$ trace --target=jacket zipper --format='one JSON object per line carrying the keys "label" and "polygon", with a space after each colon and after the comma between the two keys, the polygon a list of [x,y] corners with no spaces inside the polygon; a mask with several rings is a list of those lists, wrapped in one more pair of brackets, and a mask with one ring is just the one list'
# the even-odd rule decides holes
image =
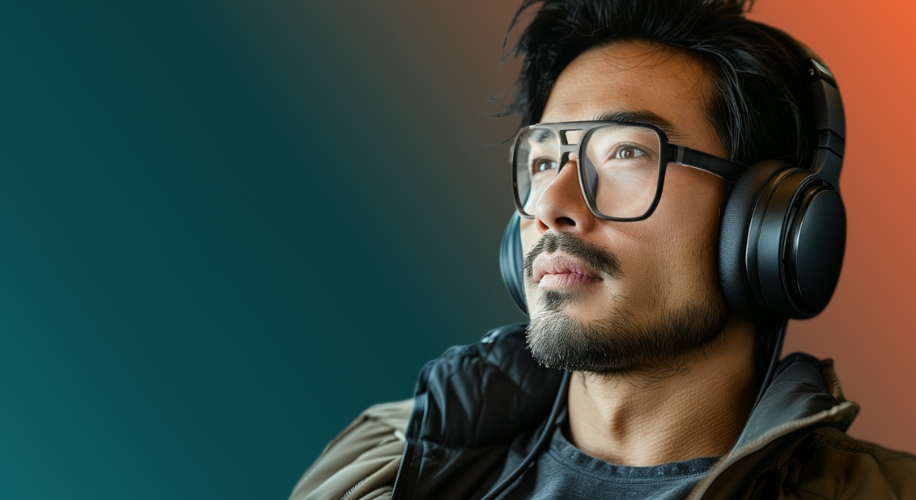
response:
{"label": "jacket zipper", "polygon": [[359,487],[364,483],[369,480],[370,476],[365,478],[364,478],[357,483],[353,486],[346,492],[344,494],[339,500],[347,500],[347,497],[351,494]]}

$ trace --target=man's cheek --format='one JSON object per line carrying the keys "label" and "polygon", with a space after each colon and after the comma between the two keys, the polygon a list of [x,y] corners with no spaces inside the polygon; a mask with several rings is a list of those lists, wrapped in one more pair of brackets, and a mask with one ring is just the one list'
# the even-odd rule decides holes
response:
{"label": "man's cheek", "polygon": [[520,223],[520,235],[522,247],[526,255],[537,242],[540,236],[540,235],[535,226],[535,221],[528,219],[522,219]]}

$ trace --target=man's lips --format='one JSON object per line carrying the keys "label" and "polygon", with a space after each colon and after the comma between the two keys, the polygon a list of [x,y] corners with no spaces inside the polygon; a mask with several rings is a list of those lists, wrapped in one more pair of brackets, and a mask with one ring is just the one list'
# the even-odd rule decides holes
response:
{"label": "man's lips", "polygon": [[532,281],[543,288],[564,288],[595,283],[602,281],[600,274],[576,258],[562,251],[551,253],[542,253],[535,258],[532,267]]}

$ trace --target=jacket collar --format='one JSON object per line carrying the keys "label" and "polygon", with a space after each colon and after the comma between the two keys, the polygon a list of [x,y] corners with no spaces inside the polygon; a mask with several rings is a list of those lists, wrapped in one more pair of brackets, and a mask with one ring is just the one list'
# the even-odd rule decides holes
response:
{"label": "jacket collar", "polygon": [[[835,375],[825,377],[825,370],[832,374],[832,360],[822,362],[809,355],[801,353],[795,353],[786,357],[779,363],[776,376],[765,390],[762,398],[751,414],[743,431],[733,449],[737,450],[759,439],[773,430],[833,408],[845,401]],[[855,414],[844,413],[842,420],[834,423],[843,430],[850,425]],[[826,381],[828,377],[835,382],[831,388]]]}
{"label": "jacket collar", "polygon": [[[544,424],[560,386],[562,371],[540,367],[531,356],[525,342],[525,325],[510,325],[488,333],[480,343],[470,346],[449,349],[442,357],[427,364],[418,381],[413,412],[406,433],[407,445],[395,489],[396,493],[412,490],[422,465],[423,450],[428,444],[458,450],[506,445],[525,432],[531,432]],[[781,436],[810,425],[829,425],[845,430],[858,412],[858,406],[844,399],[830,361],[821,362],[809,355],[797,353],[787,357],[780,362],[770,383],[752,412],[736,444],[700,485],[698,497],[720,472]]]}

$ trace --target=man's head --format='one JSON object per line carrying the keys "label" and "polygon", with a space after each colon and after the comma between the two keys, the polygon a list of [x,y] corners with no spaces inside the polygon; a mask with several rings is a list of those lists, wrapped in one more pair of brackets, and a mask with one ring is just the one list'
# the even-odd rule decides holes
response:
{"label": "man's head", "polygon": [[[607,116],[649,117],[666,132],[672,143],[748,164],[771,157],[800,164],[805,161],[805,132],[810,129],[811,103],[797,74],[802,55],[793,41],[779,31],[743,19],[744,2],[646,1],[547,1],[522,36],[515,51],[525,57],[513,109],[522,114],[524,124],[598,120]],[[521,220],[521,238],[526,257],[526,292],[531,320],[529,340],[533,353],[545,364],[575,370],[611,372],[666,366],[712,342],[729,321],[740,323],[729,311],[718,283],[717,250],[721,207],[728,183],[710,173],[679,165],[669,165],[657,208],[649,218],[632,223],[596,219],[583,196],[578,177],[581,160],[573,155],[559,170],[552,183],[534,203],[534,219]]]}

